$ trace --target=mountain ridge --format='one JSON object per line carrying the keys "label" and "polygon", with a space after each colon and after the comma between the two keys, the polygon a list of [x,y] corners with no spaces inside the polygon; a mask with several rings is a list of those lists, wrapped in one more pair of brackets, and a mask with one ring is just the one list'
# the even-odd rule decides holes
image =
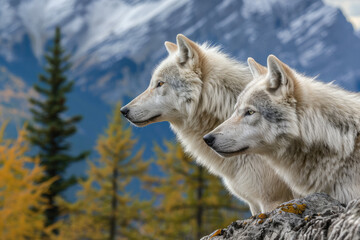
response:
{"label": "mountain ridge", "polygon": [[[267,1],[263,0],[255,1],[248,0],[238,1],[233,0],[219,1],[191,1],[159,0],[137,1],[90,0],[85,2],[78,0],[46,1],[40,0],[22,1],[5,1],[7,12],[7,20],[0,24],[0,40],[7,39],[9,48],[13,47],[5,28],[11,26],[15,33],[15,42],[28,33],[31,38],[32,49],[39,62],[47,42],[52,35],[51,28],[60,24],[63,28],[65,46],[73,53],[74,67],[72,73],[81,89],[101,97],[106,102],[113,102],[126,96],[133,96],[145,89],[150,78],[152,70],[161,58],[165,57],[166,52],[163,46],[163,41],[175,41],[176,33],[183,33],[192,39],[199,42],[209,41],[220,45],[235,58],[245,61],[248,56],[252,56],[260,62],[264,62],[268,54],[273,53],[293,67],[308,74],[324,76],[324,81],[337,80],[341,85],[349,89],[357,88],[360,80],[360,71],[351,63],[360,61],[360,57],[354,56],[353,51],[360,51],[360,42],[359,38],[340,10],[326,5],[320,0],[291,1],[277,0]],[[3,50],[0,54],[10,61],[17,58],[10,53]],[[346,74],[339,74],[334,68],[343,68]],[[28,16],[33,16],[37,16],[30,21]]]}

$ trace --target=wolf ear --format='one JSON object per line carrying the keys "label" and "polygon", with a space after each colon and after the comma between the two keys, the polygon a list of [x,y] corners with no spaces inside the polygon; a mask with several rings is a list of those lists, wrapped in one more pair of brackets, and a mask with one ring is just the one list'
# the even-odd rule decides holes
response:
{"label": "wolf ear", "polygon": [[166,49],[169,54],[170,55],[174,53],[178,50],[177,45],[171,42],[167,41],[166,40],[164,44],[166,48]]}
{"label": "wolf ear", "polygon": [[285,64],[278,59],[278,58],[273,55],[269,55],[267,59],[268,75],[268,89],[272,92],[276,93],[280,92],[286,96],[292,94],[294,90],[294,81],[291,69]]}
{"label": "wolf ear", "polygon": [[247,62],[249,66],[251,72],[254,78],[255,78],[261,75],[266,74],[267,70],[266,67],[263,66],[255,61],[253,58],[249,57],[247,60]]}
{"label": "wolf ear", "polygon": [[184,36],[185,35],[179,34],[177,36],[178,60],[179,64],[183,66],[186,65],[193,66],[197,64],[198,64],[199,58],[199,50],[200,50],[197,44]]}

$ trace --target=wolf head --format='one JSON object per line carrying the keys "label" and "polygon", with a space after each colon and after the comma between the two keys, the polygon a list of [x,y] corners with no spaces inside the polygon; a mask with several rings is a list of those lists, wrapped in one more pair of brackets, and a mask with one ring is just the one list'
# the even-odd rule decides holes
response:
{"label": "wolf head", "polygon": [[281,144],[287,144],[287,140],[291,137],[296,137],[299,133],[297,122],[296,107],[296,87],[298,83],[295,77],[295,73],[289,67],[274,56],[270,55],[267,60],[267,69],[256,62],[251,58],[248,59],[248,63],[254,78],[240,95],[237,102],[233,115],[210,133],[204,136],[205,142],[214,150],[222,156],[227,157],[244,153],[262,153],[275,150]]}
{"label": "wolf head", "polygon": [[121,109],[122,114],[132,123],[137,126],[145,126],[151,123],[163,121],[177,122],[186,117],[194,111],[200,96],[202,83],[201,78],[202,71],[200,66],[203,59],[202,51],[199,45],[180,34],[177,37],[177,44],[169,42],[165,42],[165,46],[169,54],[167,58],[160,63],[153,73],[149,86],[145,91]]}

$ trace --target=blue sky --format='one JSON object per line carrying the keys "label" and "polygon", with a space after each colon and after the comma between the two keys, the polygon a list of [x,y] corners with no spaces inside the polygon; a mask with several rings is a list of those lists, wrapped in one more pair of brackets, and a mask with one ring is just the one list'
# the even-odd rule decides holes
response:
{"label": "blue sky", "polygon": [[348,20],[348,21],[352,23],[355,29],[360,30],[360,0],[324,0],[324,2],[330,5],[335,6],[341,8],[343,12],[346,16]]}

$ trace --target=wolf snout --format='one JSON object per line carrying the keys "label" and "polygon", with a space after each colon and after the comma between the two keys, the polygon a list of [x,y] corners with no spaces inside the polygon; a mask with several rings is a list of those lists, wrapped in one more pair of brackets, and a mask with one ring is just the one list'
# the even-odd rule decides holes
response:
{"label": "wolf snout", "polygon": [[208,134],[204,136],[203,139],[208,146],[212,147],[215,141],[215,136],[212,134]]}
{"label": "wolf snout", "polygon": [[124,117],[127,117],[128,113],[129,113],[130,109],[125,106],[126,107],[122,107],[120,110]]}

